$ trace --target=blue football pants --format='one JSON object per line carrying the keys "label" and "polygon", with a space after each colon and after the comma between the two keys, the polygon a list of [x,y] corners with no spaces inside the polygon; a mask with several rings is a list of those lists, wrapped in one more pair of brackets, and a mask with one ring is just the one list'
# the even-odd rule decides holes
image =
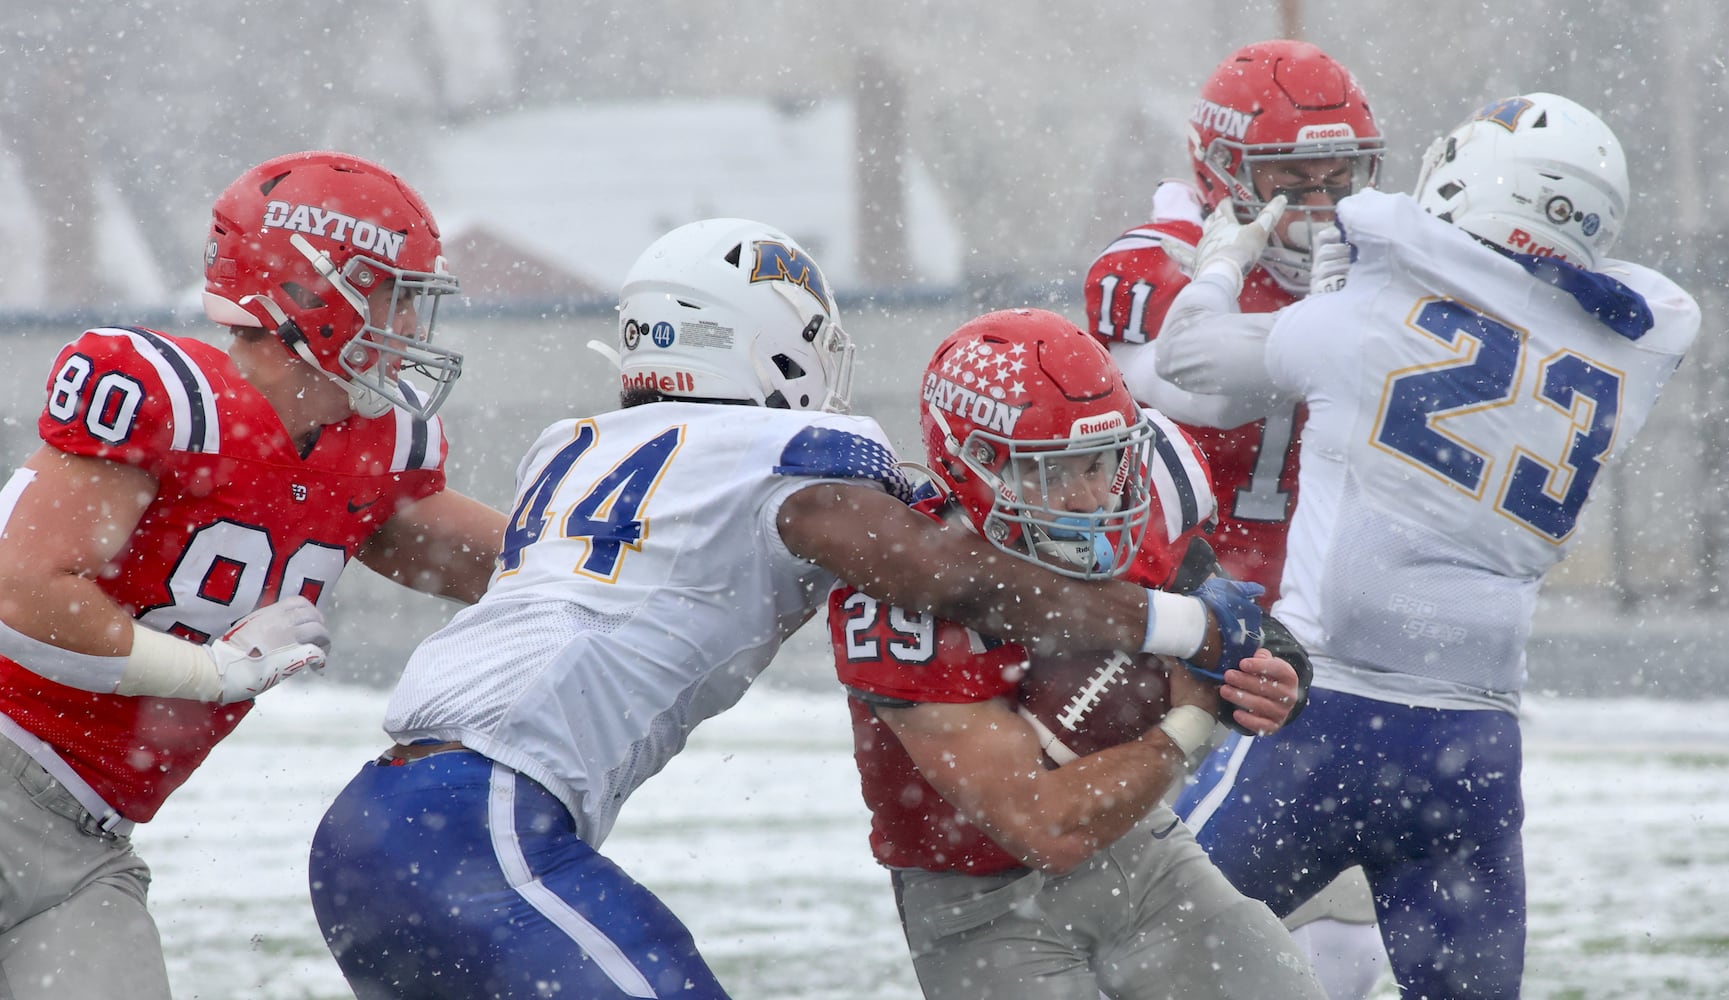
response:
{"label": "blue football pants", "polygon": [[1205,849],[1238,890],[1264,901],[1282,918],[1352,865],[1361,864],[1373,890],[1381,932],[1403,996],[1411,998],[1517,998],[1524,958],[1526,901],[1522,847],[1521,740],[1516,717],[1502,711],[1414,708],[1315,688],[1309,706],[1297,722],[1268,739],[1234,735],[1205,761],[1176,805]]}
{"label": "blue football pants", "polygon": [[530,998],[722,998],[726,996],[681,921],[653,895],[576,835],[568,812],[544,787],[465,749],[405,762],[365,765],[326,813],[313,839],[309,873],[314,909],[328,945],[359,1000],[412,997],[436,1000],[526,1000]]}

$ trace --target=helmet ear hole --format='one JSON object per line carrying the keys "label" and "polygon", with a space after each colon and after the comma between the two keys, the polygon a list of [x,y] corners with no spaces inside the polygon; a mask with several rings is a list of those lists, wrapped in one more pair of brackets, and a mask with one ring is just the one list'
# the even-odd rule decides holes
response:
{"label": "helmet ear hole", "polygon": [[324,299],[309,288],[297,282],[283,282],[280,287],[299,309],[309,310],[324,308],[327,304]]}

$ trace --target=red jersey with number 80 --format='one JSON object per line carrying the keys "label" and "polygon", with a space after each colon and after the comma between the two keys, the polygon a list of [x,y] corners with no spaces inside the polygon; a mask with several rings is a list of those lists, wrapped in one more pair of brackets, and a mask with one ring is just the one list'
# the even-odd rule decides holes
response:
{"label": "red jersey with number 80", "polygon": [[[439,420],[415,421],[399,410],[372,421],[355,417],[325,428],[303,459],[270,404],[242,377],[222,350],[200,341],[135,328],[90,330],[61,351],[50,376],[38,433],[59,451],[133,465],[156,477],[158,489],[126,545],[100,575],[97,585],[143,624],[199,643],[225,631],[241,617],[288,594],[300,593],[327,611],[336,582],[349,558],[400,507],[443,489],[446,446]],[[107,803],[131,821],[146,822],[249,710],[250,702],[228,705],[94,693],[52,682],[0,656],[0,712],[48,743]]]}
{"label": "red jersey with number 80", "polygon": [[[1291,403],[1285,411],[1226,430],[1181,423],[1199,444],[1211,466],[1220,506],[1218,525],[1209,540],[1223,568],[1234,578],[1260,583],[1267,591],[1261,602],[1268,607],[1278,598],[1290,517],[1296,503],[1298,439],[1305,415],[1301,403]],[[1193,246],[1202,235],[1198,199],[1170,198],[1162,188],[1157,206],[1194,207],[1194,217],[1160,217],[1119,237],[1093,262],[1087,274],[1084,291],[1089,330],[1108,344],[1144,344],[1155,340],[1173,299],[1191,279],[1163,248],[1165,238]],[[1239,301],[1243,313],[1272,313],[1296,300],[1258,266],[1247,274]]]}

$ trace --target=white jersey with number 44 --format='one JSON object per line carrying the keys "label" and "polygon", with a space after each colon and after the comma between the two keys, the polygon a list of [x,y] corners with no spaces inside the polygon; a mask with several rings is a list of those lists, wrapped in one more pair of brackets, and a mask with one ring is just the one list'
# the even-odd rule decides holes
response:
{"label": "white jersey with number 44", "polygon": [[[1366,191],[1342,201],[1338,217],[1358,256],[1343,291],[1314,297],[1283,311],[1270,336],[1265,359],[1274,382],[1305,397],[1310,411],[1300,451],[1300,503],[1293,522],[1278,615],[1316,656],[1318,686],[1442,707],[1513,707],[1524,680],[1524,653],[1541,579],[1566,553],[1604,467],[1626,450],[1697,333],[1701,314],[1691,297],[1661,274],[1634,264],[1607,260],[1595,274],[1537,258],[1513,259],[1425,213],[1408,196]],[[1649,329],[1635,320],[1648,307]]]}
{"label": "white jersey with number 44", "polygon": [[388,706],[385,727],[397,741],[457,741],[536,780],[567,805],[589,845],[600,847],[628,795],[679,751],[693,726],[734,704],[773,657],[784,639],[824,603],[834,577],[788,551],[776,527],[779,510],[789,495],[820,480],[844,480],[903,489],[890,445],[878,424],[865,418],[716,404],[656,403],[555,424],[544,430],[520,465],[516,497],[497,572],[481,602],[463,610],[416,649]]}

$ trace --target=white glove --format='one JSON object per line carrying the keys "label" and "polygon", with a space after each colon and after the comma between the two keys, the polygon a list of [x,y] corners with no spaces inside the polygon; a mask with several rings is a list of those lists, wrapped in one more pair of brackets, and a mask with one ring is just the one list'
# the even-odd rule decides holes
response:
{"label": "white glove", "polygon": [[321,611],[304,597],[293,596],[256,610],[238,621],[229,631],[207,644],[222,685],[218,703],[227,704],[249,700],[304,669],[323,670],[331,640]]}
{"label": "white glove", "polygon": [[1310,278],[1308,296],[1314,296],[1336,291],[1344,287],[1351,262],[1352,246],[1343,240],[1343,235],[1337,224],[1327,224],[1316,233],[1311,252]]}
{"label": "white glove", "polygon": [[1227,199],[1216,205],[1205,221],[1201,238],[1196,248],[1194,274],[1197,278],[1209,272],[1220,273],[1239,293],[1245,273],[1256,264],[1285,208],[1287,199],[1280,194],[1267,204],[1251,223],[1244,225],[1237,221],[1233,202]]}

